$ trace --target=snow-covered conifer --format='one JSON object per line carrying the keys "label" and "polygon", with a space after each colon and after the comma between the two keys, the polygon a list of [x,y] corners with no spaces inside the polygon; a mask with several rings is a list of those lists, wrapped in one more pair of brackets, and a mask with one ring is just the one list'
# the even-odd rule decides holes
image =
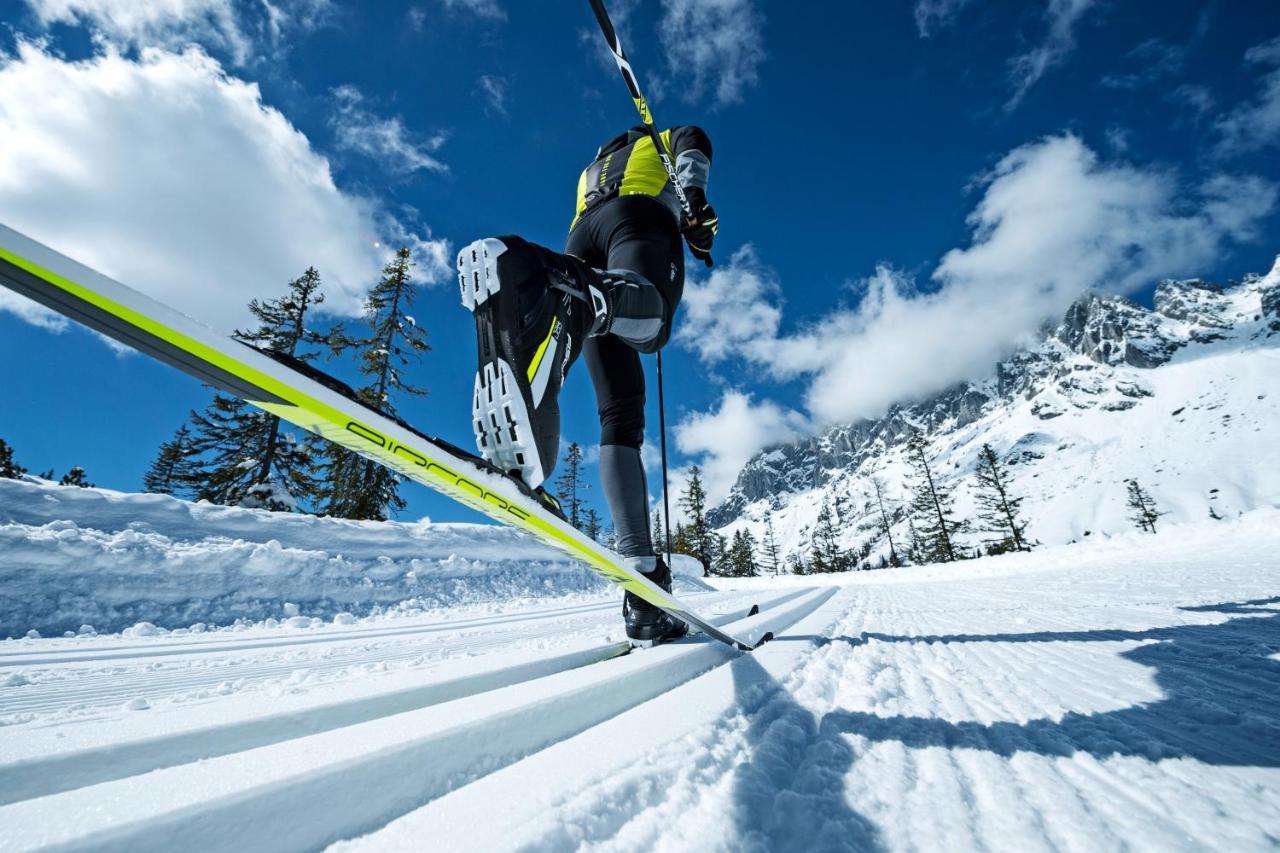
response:
{"label": "snow-covered conifer", "polygon": [[901,565],[893,538],[889,507],[886,506],[886,500],[884,496],[884,486],[878,477],[870,477],[876,500],[879,520],[882,531],[887,538],[890,549],[890,563],[894,566]]}
{"label": "snow-covered conifer", "polygon": [[[351,348],[360,349],[360,371],[369,382],[355,394],[360,402],[394,418],[396,410],[391,398],[393,391],[416,396],[426,394],[426,389],[411,384],[402,377],[401,370],[419,362],[423,353],[429,349],[426,332],[409,313],[414,297],[411,252],[407,247],[398,250],[394,258],[384,266],[382,278],[370,291],[365,304],[365,315],[369,328],[368,337],[356,338],[339,331],[330,336],[331,347],[336,354]],[[385,520],[406,505],[399,492],[403,476],[336,444],[326,448],[320,497],[325,514],[352,519]]]}
{"label": "snow-covered conifer", "polygon": [[782,563],[779,548],[777,544],[775,528],[771,517],[767,515],[765,533],[762,545],[763,549],[763,558],[760,565],[762,572],[771,575],[776,575],[781,571]]}
{"label": "snow-covered conifer", "polygon": [[850,571],[854,566],[855,561],[852,555],[840,547],[837,541],[835,515],[829,503],[824,500],[815,525],[811,554],[808,568],[811,573],[828,573]]}
{"label": "snow-covered conifer", "polygon": [[560,463],[561,471],[556,480],[556,493],[561,509],[574,527],[582,530],[584,521],[583,503],[579,495],[579,490],[586,487],[582,482],[583,451],[578,442],[572,442],[568,446]]}
{"label": "snow-covered conifer", "polygon": [[64,486],[73,486],[83,488],[91,488],[95,485],[88,481],[85,469],[80,466],[74,466],[59,480],[59,485]]}
{"label": "snow-covered conifer", "polygon": [[189,427],[184,423],[175,433],[171,439],[161,444],[156,457],[143,477],[144,490],[151,493],[176,494],[183,492],[189,488],[196,467],[191,457],[192,451]]}
{"label": "snow-covered conifer", "polygon": [[915,476],[915,494],[911,504],[911,514],[919,553],[914,558],[921,562],[950,562],[961,558],[962,551],[953,540],[965,527],[954,515],[952,494],[933,474],[928,463],[924,436],[917,430],[913,430],[907,445],[907,455]]}
{"label": "snow-covered conifer", "polygon": [[709,529],[706,518],[706,494],[701,482],[701,471],[698,465],[692,465],[690,471],[688,482],[679,499],[679,504],[689,521],[685,530],[685,552],[702,562],[705,571],[711,573],[714,569],[712,557],[712,538],[716,535]]}
{"label": "snow-covered conifer", "polygon": [[[277,416],[257,409],[236,398],[217,393],[203,414],[192,413],[193,434],[188,438],[182,480],[173,480],[171,486],[186,481],[196,498],[222,504],[291,512],[316,498],[320,490],[314,473],[320,445],[308,435],[301,438],[286,430]],[[307,329],[308,312],[323,301],[319,276],[314,268],[308,268],[300,277],[289,282],[287,293],[279,299],[250,301],[249,310],[258,321],[256,328],[236,331],[234,337],[253,346],[302,362],[316,357],[314,353],[300,347],[328,343],[329,337]]]}
{"label": "snow-covered conifer", "polygon": [[0,438],[0,478],[18,479],[28,470],[17,464],[14,459],[12,447]]}
{"label": "snow-covered conifer", "polygon": [[1010,494],[1006,467],[989,444],[984,443],[979,454],[978,465],[975,475],[978,485],[976,496],[979,512],[979,519],[982,529],[995,535],[995,539],[988,541],[988,553],[994,554],[1012,551],[1028,551],[1032,548],[1024,533],[1028,523],[1021,518],[1021,505],[1024,498]]}
{"label": "snow-covered conifer", "polygon": [[1151,495],[1135,479],[1126,480],[1128,494],[1127,505],[1131,512],[1131,519],[1138,528],[1152,533],[1156,533],[1156,523],[1159,517],[1166,513],[1160,511]]}

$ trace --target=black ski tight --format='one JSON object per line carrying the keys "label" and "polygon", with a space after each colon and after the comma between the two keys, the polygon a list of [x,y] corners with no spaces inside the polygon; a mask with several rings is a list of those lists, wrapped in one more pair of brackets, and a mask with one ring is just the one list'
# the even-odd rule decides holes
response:
{"label": "black ski tight", "polygon": [[639,352],[657,352],[669,338],[675,311],[684,290],[684,250],[677,223],[668,207],[650,196],[615,197],[584,214],[570,234],[564,251],[597,269],[630,270],[645,278],[662,297],[660,305],[647,294],[640,295],[630,306],[621,306],[614,317],[644,322],[643,314],[661,312],[661,327],[657,335],[640,343],[612,334],[586,339],[583,352],[597,398],[601,429],[601,477],[616,531],[619,554],[630,557],[653,555],[649,526],[648,496],[640,454],[644,438],[645,379]]}

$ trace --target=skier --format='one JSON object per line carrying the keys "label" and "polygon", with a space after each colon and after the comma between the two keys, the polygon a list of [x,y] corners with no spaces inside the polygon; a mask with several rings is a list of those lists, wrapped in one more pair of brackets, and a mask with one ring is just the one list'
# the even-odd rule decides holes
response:
{"label": "skier", "polygon": [[[651,542],[646,478],[640,452],[644,434],[645,381],[639,353],[654,353],[667,343],[684,284],[682,233],[694,256],[708,264],[719,221],[705,194],[713,148],[704,130],[693,126],[674,127],[659,134],[673,161],[692,214],[686,217],[647,127],[640,124],[604,143],[578,180],[576,211],[563,255],[511,235],[479,240],[462,249],[457,259],[463,302],[476,319],[479,366],[474,384],[473,425],[479,451],[492,464],[538,490],[555,466],[560,434],[558,395],[571,364],[583,352],[596,394],[601,427],[600,476],[617,534],[617,549],[632,568],[669,593],[672,573]],[[623,610],[628,637],[637,645],[650,645],[685,635],[685,623],[627,591]]]}

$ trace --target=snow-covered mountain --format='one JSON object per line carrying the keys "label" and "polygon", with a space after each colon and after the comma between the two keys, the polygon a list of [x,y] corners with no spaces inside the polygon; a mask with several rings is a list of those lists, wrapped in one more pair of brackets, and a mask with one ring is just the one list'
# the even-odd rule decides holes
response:
{"label": "snow-covered mountain", "polygon": [[[723,534],[745,526],[759,537],[771,516],[782,554],[807,553],[820,507],[827,501],[838,516],[841,544],[851,547],[872,543],[873,553],[888,554],[888,544],[874,522],[870,477],[881,479],[893,504],[903,505],[911,488],[903,448],[913,426],[925,432],[933,471],[956,488],[959,515],[972,516],[972,475],[980,447],[987,442],[1010,464],[1015,493],[1025,496],[1031,537],[1049,545],[1130,530],[1124,480],[1137,477],[1173,522],[1239,514],[1252,508],[1280,504],[1280,257],[1270,273],[1224,287],[1199,280],[1166,280],[1158,286],[1151,311],[1122,297],[1090,294],[1075,302],[1058,324],[1045,327],[1036,345],[1015,352],[981,381],[964,383],[927,400],[893,408],[881,418],[834,426],[818,436],[764,450],[745,466],[727,500],[708,515]],[[906,522],[893,529],[899,548],[906,539]]]}

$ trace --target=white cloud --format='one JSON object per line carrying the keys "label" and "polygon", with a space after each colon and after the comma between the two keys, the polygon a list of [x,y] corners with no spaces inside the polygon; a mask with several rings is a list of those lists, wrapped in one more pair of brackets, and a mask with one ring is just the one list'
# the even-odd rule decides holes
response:
{"label": "white cloud", "polygon": [[732,356],[755,341],[776,338],[781,318],[781,307],[773,304],[779,292],[776,275],[759,261],[753,246],[748,244],[735,252],[727,262],[716,267],[705,280],[688,282],[680,306],[682,321],[677,331],[677,340],[710,364]]}
{"label": "white cloud", "polygon": [[259,40],[270,48],[278,48],[287,31],[312,29],[322,24],[332,11],[331,0],[266,0],[238,8],[232,0],[75,0],[26,0],[38,20],[45,27],[55,23],[85,26],[107,42],[123,47],[160,46],[179,49],[194,43],[225,52],[234,64],[244,64],[252,57]]}
{"label": "white cloud", "polygon": [[952,24],[961,11],[969,4],[972,0],[918,0],[914,8],[914,18],[920,37],[925,38],[929,37],[935,32]]}
{"label": "white cloud", "polygon": [[485,97],[491,109],[498,115],[506,117],[508,113],[506,103],[507,82],[505,78],[494,75],[482,75],[479,79],[478,84],[481,92]]}
{"label": "white cloud", "polygon": [[[677,447],[684,453],[701,457],[703,477],[709,505],[714,505],[724,500],[742,468],[749,459],[764,447],[793,440],[806,433],[808,425],[804,416],[767,401],[756,404],[750,395],[737,391],[729,391],[724,394],[716,411],[696,414],[682,421],[674,430]],[[674,494],[679,494],[687,477],[687,471],[679,474]]]}
{"label": "white cloud", "polygon": [[447,10],[470,13],[482,18],[494,20],[505,20],[507,16],[505,11],[496,0],[442,0],[444,6]]}
{"label": "white cloud", "polygon": [[428,250],[419,260],[421,278],[444,277],[451,272],[444,243],[417,235],[370,202],[337,189],[328,163],[279,112],[263,103],[257,86],[226,75],[217,61],[194,49],[181,54],[146,49],[136,61],[111,52],[87,61],[69,62],[23,43],[14,57],[0,59],[0,200],[0,221],[224,331],[245,323],[247,300],[275,293],[311,264],[323,275],[329,312],[358,315],[366,288],[376,279],[386,254],[373,243],[391,236]]}
{"label": "white cloud", "polygon": [[1075,28],[1086,12],[1096,4],[1098,0],[1049,0],[1045,13],[1049,26],[1045,39],[1028,51],[1010,60],[1010,73],[1015,85],[1014,93],[1006,104],[1006,110],[1013,110],[1050,68],[1063,62],[1075,48]]}
{"label": "white cloud", "polygon": [[1248,63],[1272,69],[1261,75],[1260,80],[1262,90],[1256,99],[1238,107],[1219,121],[1217,127],[1220,134],[1219,149],[1221,153],[1232,154],[1262,149],[1280,143],[1280,36],[1247,50],[1245,58]]}
{"label": "white cloud", "polygon": [[364,97],[357,88],[351,85],[343,85],[332,90],[337,105],[333,123],[337,143],[341,148],[355,152],[379,162],[391,173],[410,174],[419,170],[442,172],[447,171],[447,166],[432,155],[445,143],[445,135],[440,133],[428,138],[415,139],[415,135],[408,130],[399,116],[384,118],[376,115],[364,105]]}
{"label": "white cloud", "polygon": [[1206,86],[1195,84],[1182,84],[1165,95],[1165,100],[1177,105],[1185,106],[1192,113],[1192,118],[1197,120],[1205,116],[1215,108],[1216,101],[1211,91]]}
{"label": "white cloud", "polygon": [[662,87],[664,91],[677,93],[688,103],[702,103],[709,96],[717,106],[741,102],[746,89],[758,83],[758,70],[765,58],[763,31],[763,16],[753,0],[662,0],[663,13],[659,23],[659,34],[666,56],[668,72]]}
{"label": "white cloud", "polygon": [[[1213,259],[1226,241],[1254,239],[1259,221],[1274,208],[1278,186],[1260,178],[1217,175],[1197,187],[1183,187],[1171,173],[1119,163],[1104,163],[1077,136],[1054,136],[1014,149],[983,179],[984,194],[968,219],[973,235],[968,246],[948,251],[932,275],[932,292],[920,292],[910,277],[884,265],[862,283],[865,293],[856,308],[838,308],[813,325],[790,334],[777,334],[773,320],[757,325],[758,333],[720,333],[713,348],[692,344],[683,330],[677,338],[709,361],[735,356],[768,372],[775,380],[804,379],[807,418],[815,427],[879,415],[890,405],[923,397],[983,373],[1048,319],[1059,316],[1078,295],[1091,289],[1125,293],[1167,276],[1186,276]],[[768,317],[769,288],[758,288],[733,310]],[[689,448],[712,453],[715,431],[702,428]],[[706,428],[709,416],[695,416],[694,421]]]}

